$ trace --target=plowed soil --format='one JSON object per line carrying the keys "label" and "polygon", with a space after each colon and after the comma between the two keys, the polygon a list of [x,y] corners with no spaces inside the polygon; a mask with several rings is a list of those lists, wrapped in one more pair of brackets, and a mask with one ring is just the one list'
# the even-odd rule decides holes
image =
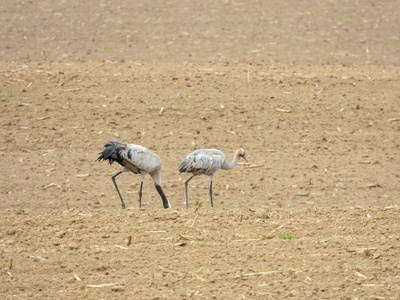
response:
{"label": "plowed soil", "polygon": [[[0,186],[0,299],[288,299],[400,299],[400,236],[399,232],[400,194],[400,75],[399,8],[397,2],[343,1],[118,1],[4,1],[0,3],[1,169]],[[111,178],[122,167],[95,161],[109,139],[142,145],[156,153],[162,161],[162,186],[173,207],[165,211],[149,175],[144,182],[142,208],[138,208],[139,175],[125,173],[116,178],[128,209],[123,210]],[[245,148],[248,163],[242,160],[233,170],[219,170],[214,179],[214,208],[209,207],[209,177],[197,177],[189,183],[190,208],[186,210],[184,183],[190,175],[178,173],[179,164],[188,153],[201,148],[219,148],[231,159],[236,149]]]}

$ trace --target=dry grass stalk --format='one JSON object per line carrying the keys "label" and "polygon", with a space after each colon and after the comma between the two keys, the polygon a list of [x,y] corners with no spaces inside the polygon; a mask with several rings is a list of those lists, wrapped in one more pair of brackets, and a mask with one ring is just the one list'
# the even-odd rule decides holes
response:
{"label": "dry grass stalk", "polygon": [[278,112],[291,113],[291,111],[290,110],[282,109],[276,109]]}
{"label": "dry grass stalk", "polygon": [[195,240],[195,237],[183,235],[179,234],[179,239],[182,240]]}
{"label": "dry grass stalk", "polygon": [[368,186],[366,187],[370,188],[381,187],[381,185],[377,183],[371,183],[366,185]]}
{"label": "dry grass stalk", "polygon": [[114,245],[115,247],[126,250],[127,249],[129,248],[119,245]]}
{"label": "dry grass stalk", "polygon": [[46,116],[42,117],[37,117],[37,120],[45,120],[51,118],[50,116]]}
{"label": "dry grass stalk", "polygon": [[355,271],[355,274],[360,277],[366,279],[367,279],[367,276],[366,276],[359,272]]}
{"label": "dry grass stalk", "polygon": [[251,276],[266,275],[278,273],[282,273],[282,271],[267,271],[265,272],[248,273],[242,275],[244,276]]}
{"label": "dry grass stalk", "polygon": [[55,186],[53,187],[57,187],[56,188],[61,190],[61,186],[53,182],[54,183],[51,183],[43,187],[43,189],[46,189]]}
{"label": "dry grass stalk", "polygon": [[292,222],[288,222],[286,223],[281,225],[275,229],[270,232],[274,232],[284,227],[285,226],[290,224]]}
{"label": "dry grass stalk", "polygon": [[161,266],[158,267],[164,272],[167,273],[182,275],[183,275],[185,274],[177,271],[175,271],[166,269]]}
{"label": "dry grass stalk", "polygon": [[352,249],[346,250],[349,252],[355,252],[360,253],[370,250],[375,250],[378,248],[374,247],[371,247],[367,248],[362,248],[356,249]]}
{"label": "dry grass stalk", "polygon": [[73,276],[77,281],[81,281],[81,279],[76,273],[72,273]]}
{"label": "dry grass stalk", "polygon": [[203,200],[196,199],[196,207],[194,213],[195,213],[197,212],[199,208],[203,206],[204,202]]}
{"label": "dry grass stalk", "polygon": [[237,165],[242,165],[246,168],[251,168],[260,167],[264,166],[265,162],[265,160],[259,162],[252,164],[253,163],[243,162],[238,162]]}
{"label": "dry grass stalk", "polygon": [[193,227],[197,221],[197,220],[199,216],[199,214],[197,214],[192,224],[191,223],[191,227]]}
{"label": "dry grass stalk", "polygon": [[183,247],[187,245],[187,242],[178,242],[180,243],[176,243],[175,246],[178,246]]}
{"label": "dry grass stalk", "polygon": [[28,256],[31,258],[36,262],[42,262],[46,261],[46,259],[40,256]]}
{"label": "dry grass stalk", "polygon": [[78,174],[74,176],[77,176],[75,177],[81,178],[85,178],[90,176],[90,174]]}
{"label": "dry grass stalk", "polygon": [[100,288],[112,286],[117,285],[114,283],[109,283],[107,284],[91,285],[86,285],[86,287],[96,288]]}
{"label": "dry grass stalk", "polygon": [[255,164],[247,166],[245,166],[246,169],[250,169],[263,167],[264,165],[264,163],[260,164]]}

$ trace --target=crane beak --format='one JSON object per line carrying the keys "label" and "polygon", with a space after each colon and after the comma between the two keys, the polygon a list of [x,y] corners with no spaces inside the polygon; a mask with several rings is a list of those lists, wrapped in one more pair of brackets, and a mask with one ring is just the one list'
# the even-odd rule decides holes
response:
{"label": "crane beak", "polygon": [[242,158],[247,162],[248,162],[247,159],[243,156]]}

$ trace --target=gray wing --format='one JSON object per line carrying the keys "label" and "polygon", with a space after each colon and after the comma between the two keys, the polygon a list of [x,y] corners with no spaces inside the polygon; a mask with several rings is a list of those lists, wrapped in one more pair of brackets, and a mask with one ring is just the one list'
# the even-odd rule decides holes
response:
{"label": "gray wing", "polygon": [[140,170],[145,172],[150,173],[161,167],[161,163],[158,157],[152,152],[146,148],[141,146],[132,144],[128,144],[125,152],[121,153],[124,158],[128,163],[127,168],[130,162]]}
{"label": "gray wing", "polygon": [[144,173],[142,172],[150,173],[160,169],[161,163],[158,157],[152,152],[146,148],[139,145],[129,144],[124,144],[118,141],[110,141],[104,146],[105,148],[97,160],[108,160],[111,165],[115,161],[125,167],[129,169],[134,173]]}
{"label": "gray wing", "polygon": [[180,172],[186,172],[196,174],[204,174],[209,176],[213,175],[216,171],[220,169],[226,159],[224,153],[219,150],[215,149],[200,149],[190,154],[183,160],[179,169]]}

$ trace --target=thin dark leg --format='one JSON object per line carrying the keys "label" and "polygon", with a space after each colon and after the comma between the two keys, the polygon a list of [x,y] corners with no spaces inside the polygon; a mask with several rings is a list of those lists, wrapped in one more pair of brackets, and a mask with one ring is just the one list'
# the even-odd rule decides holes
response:
{"label": "thin dark leg", "polygon": [[170,208],[171,206],[162,189],[160,185],[155,184],[156,189],[161,197],[163,202],[163,206],[166,210],[166,208]]}
{"label": "thin dark leg", "polygon": [[191,177],[186,181],[185,180],[185,185],[186,201],[186,207],[188,210],[188,183],[194,176],[194,175]]}
{"label": "thin dark leg", "polygon": [[125,209],[125,205],[119,190],[118,186],[117,186],[115,178],[123,172],[121,171],[119,172],[113,176],[112,175],[112,180],[115,186],[121,200],[122,205],[122,209]]}
{"label": "thin dark leg", "polygon": [[139,208],[141,208],[141,203],[142,193],[143,181],[141,181],[139,193],[139,201],[138,199],[139,203]]}
{"label": "thin dark leg", "polygon": [[212,185],[213,181],[211,179],[210,184],[210,189],[209,190],[211,203],[211,207],[213,207],[213,202],[212,189]]}

